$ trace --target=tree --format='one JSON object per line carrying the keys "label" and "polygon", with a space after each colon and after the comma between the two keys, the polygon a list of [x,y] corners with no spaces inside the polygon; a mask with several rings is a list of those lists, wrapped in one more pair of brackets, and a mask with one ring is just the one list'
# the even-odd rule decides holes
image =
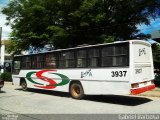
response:
{"label": "tree", "polygon": [[35,46],[43,46],[48,43],[54,44],[55,48],[63,48],[76,46],[80,44],[93,44],[114,41],[112,40],[118,39],[122,40],[134,38],[134,34],[138,32],[136,25],[146,23],[144,24],[149,24],[149,19],[152,17],[156,17],[158,8],[160,5],[159,0],[77,0],[16,0],[12,0],[2,11],[7,17],[8,23],[6,24],[11,24],[13,31],[11,35],[16,41],[16,45],[19,51],[27,49],[30,45]]}
{"label": "tree", "polygon": [[22,43],[17,41],[11,40],[6,40],[2,41],[4,42],[6,52],[9,53],[11,53],[11,55],[19,54],[21,52],[20,43]]}
{"label": "tree", "polygon": [[[160,73],[160,45],[156,43],[155,43],[153,44],[152,44],[153,58],[154,64],[154,68],[158,70],[159,70]],[[158,74],[160,74],[159,72]]]}
{"label": "tree", "polygon": [[151,34],[138,33],[140,34],[136,35],[135,36],[135,37],[142,40],[146,40],[151,38]]}

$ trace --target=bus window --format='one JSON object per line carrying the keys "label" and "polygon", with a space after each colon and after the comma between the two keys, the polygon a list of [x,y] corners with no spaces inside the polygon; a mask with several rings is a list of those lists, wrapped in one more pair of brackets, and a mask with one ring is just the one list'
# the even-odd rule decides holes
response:
{"label": "bus window", "polygon": [[75,67],[75,56],[73,50],[72,52],[70,51],[68,52],[64,52],[60,53],[59,58],[59,67],[62,68],[71,68]]}
{"label": "bus window", "polygon": [[60,53],[59,56],[59,61],[58,59],[59,63],[59,68],[64,68],[65,64],[65,55],[67,54],[63,53]]}
{"label": "bus window", "polygon": [[99,49],[89,49],[88,52],[88,66],[91,67],[98,67],[98,66],[99,60],[98,62],[99,58],[98,60],[99,56]]}
{"label": "bus window", "polygon": [[24,69],[26,69],[29,68],[27,69],[31,68],[31,57],[29,56],[26,56],[22,57],[22,68]]}
{"label": "bus window", "polygon": [[37,68],[44,68],[44,54],[39,54],[41,55],[37,55]]}
{"label": "bus window", "polygon": [[37,56],[32,56],[32,68],[37,68]]}
{"label": "bus window", "polygon": [[77,67],[86,67],[86,50],[78,50],[77,53]]}
{"label": "bus window", "polygon": [[65,59],[65,67],[67,67],[71,68],[75,67],[75,57],[74,52],[66,52]]}
{"label": "bus window", "polygon": [[54,54],[46,54],[45,61],[45,67],[48,68],[56,68],[56,58]]}
{"label": "bus window", "polygon": [[129,64],[129,53],[128,49],[129,50],[127,45],[125,43],[124,45],[114,46],[107,46],[102,49],[102,66],[112,67],[123,66],[128,66]]}
{"label": "bus window", "polygon": [[102,66],[113,66],[113,56],[114,54],[113,55],[114,51],[114,47],[112,46],[107,47],[109,46],[106,46],[106,47],[102,49]]}
{"label": "bus window", "polygon": [[125,43],[124,45],[118,46],[115,47],[115,55],[113,56],[115,56],[114,60],[115,58],[114,62],[115,60],[114,66],[128,66],[129,64],[129,60],[128,62],[129,58],[129,53],[128,49],[129,51],[128,47],[129,48]]}
{"label": "bus window", "polygon": [[20,68],[20,61],[14,61],[13,68],[13,73],[15,74],[19,74]]}

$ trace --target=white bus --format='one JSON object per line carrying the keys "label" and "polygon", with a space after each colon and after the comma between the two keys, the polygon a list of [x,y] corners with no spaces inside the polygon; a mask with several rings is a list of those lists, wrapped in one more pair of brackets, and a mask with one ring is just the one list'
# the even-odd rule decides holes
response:
{"label": "white bus", "polygon": [[72,98],[77,99],[81,99],[85,95],[103,95],[112,94],[117,95],[138,94],[146,91],[155,88],[154,81],[153,62],[151,46],[148,42],[140,40],[129,40],[126,41],[110,43],[78,47],[65,49],[60,49],[43,53],[34,54],[28,55],[21,55],[14,57],[13,64],[13,74],[12,76],[14,85],[20,85],[24,91],[28,88],[41,89],[68,92],[70,93]]}

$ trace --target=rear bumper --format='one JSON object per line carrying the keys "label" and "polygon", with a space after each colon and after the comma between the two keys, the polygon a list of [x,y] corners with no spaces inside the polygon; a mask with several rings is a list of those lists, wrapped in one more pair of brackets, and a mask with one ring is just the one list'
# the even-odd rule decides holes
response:
{"label": "rear bumper", "polygon": [[140,88],[135,89],[131,89],[131,94],[136,95],[137,94],[141,94],[139,93],[145,92],[149,90],[151,90],[155,88],[155,85],[154,84],[152,85]]}

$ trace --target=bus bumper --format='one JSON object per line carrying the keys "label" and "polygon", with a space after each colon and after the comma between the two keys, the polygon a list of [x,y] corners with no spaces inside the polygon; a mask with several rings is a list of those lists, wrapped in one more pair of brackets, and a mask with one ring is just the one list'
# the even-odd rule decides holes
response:
{"label": "bus bumper", "polygon": [[134,95],[139,94],[145,92],[149,90],[151,90],[155,88],[155,85],[154,84],[152,85],[140,88],[135,89],[131,89],[131,94]]}

